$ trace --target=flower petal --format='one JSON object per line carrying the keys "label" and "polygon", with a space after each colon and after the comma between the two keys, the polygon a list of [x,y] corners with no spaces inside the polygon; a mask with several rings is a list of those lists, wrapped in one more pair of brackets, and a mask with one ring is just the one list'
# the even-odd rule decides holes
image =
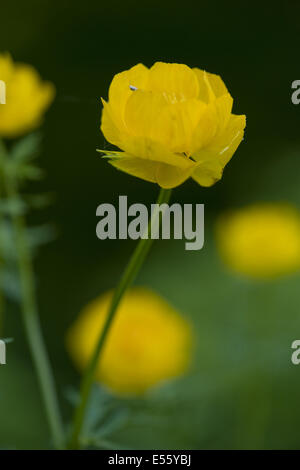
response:
{"label": "flower petal", "polygon": [[218,132],[219,134],[223,132],[227,125],[229,121],[231,114],[233,104],[233,100],[229,93],[227,93],[222,96],[218,98],[214,101],[214,104],[216,109],[218,124]]}
{"label": "flower petal", "polygon": [[128,99],[134,91],[129,86],[133,86],[139,89],[144,89],[147,83],[149,70],[142,64],[138,64],[130,69],[115,75],[111,83],[109,90],[109,102],[115,119],[119,119],[122,123],[124,115],[125,105]]}
{"label": "flower petal", "polygon": [[122,148],[126,153],[131,155],[144,160],[151,160],[160,162],[175,166],[184,169],[190,168],[194,166],[194,162],[188,158],[183,155],[170,152],[165,146],[148,138],[140,137],[134,137],[129,139],[122,143]]}
{"label": "flower petal", "polygon": [[168,189],[173,188],[181,184],[190,177],[193,171],[194,167],[189,168],[184,170],[180,168],[162,163],[158,163],[156,174],[156,180],[159,185],[163,188]]}
{"label": "flower petal", "polygon": [[195,130],[199,125],[199,122],[204,119],[208,106],[199,100],[192,99],[182,102],[180,102],[164,107],[161,113],[157,116],[156,123],[156,135],[154,137],[164,143],[167,148],[174,152],[184,153],[190,156],[192,148],[192,137]]}
{"label": "flower petal", "polygon": [[0,134],[4,137],[12,138],[31,131],[41,124],[45,111],[53,100],[55,95],[55,88],[52,83],[42,81],[37,71],[31,65],[14,63],[8,54],[4,55],[0,54],[0,79],[4,81],[6,85],[6,105],[0,105]]}
{"label": "flower petal", "polygon": [[[128,100],[125,111],[125,123],[130,133],[140,137],[145,137],[162,144],[172,152],[184,153],[189,154],[191,149],[191,142],[193,133],[201,118],[204,114],[208,106],[199,100],[193,99],[172,104],[168,104],[163,94],[155,92],[136,90]],[[215,110],[214,114],[216,123],[217,115]]]}
{"label": "flower petal", "polygon": [[191,175],[193,168],[183,170],[180,168],[167,164],[149,160],[144,160],[139,158],[131,157],[125,154],[123,157],[110,160],[109,163],[116,168],[126,173],[150,182],[156,183],[166,189],[175,187],[183,183]]}
{"label": "flower petal", "polygon": [[201,115],[196,127],[194,129],[191,140],[191,153],[192,157],[198,151],[205,146],[212,140],[215,135],[217,131],[217,124],[218,120],[216,108],[214,104],[210,104],[205,106],[204,112]]}
{"label": "flower petal", "polygon": [[110,160],[109,163],[116,168],[122,171],[131,175],[142,179],[151,182],[156,183],[156,171],[158,163],[152,161],[128,156],[124,156],[123,158]]}
{"label": "flower petal", "polygon": [[198,182],[202,186],[211,186],[220,179],[221,179],[224,168],[235,152],[243,138],[245,125],[246,125],[246,117],[243,115],[231,115],[227,128],[219,138],[215,140],[213,144],[201,150],[195,157],[197,161],[197,167],[192,176],[194,180]]}
{"label": "flower petal", "polygon": [[199,150],[209,144],[212,140],[217,138],[222,135],[228,124],[230,119],[233,102],[233,100],[229,93],[227,93],[216,99],[209,104],[200,119],[192,137],[192,144],[191,155],[193,156],[198,153]]}
{"label": "flower petal", "polygon": [[[133,92],[128,100],[125,108],[124,119],[125,124],[129,132],[133,135],[143,137],[154,138],[158,130],[156,125],[158,117],[167,103],[162,94],[156,93],[149,91],[137,90]],[[159,132],[162,133],[163,129]]]}
{"label": "flower petal", "polygon": [[151,67],[149,74],[148,90],[164,93],[174,102],[192,98],[197,98],[199,91],[199,87],[197,78],[193,72],[188,66],[181,64],[174,64],[158,62]]}
{"label": "flower petal", "polygon": [[213,74],[205,71],[198,68],[192,68],[198,80],[199,88],[199,93],[198,98],[203,101],[207,103],[228,93],[228,91],[223,81],[219,75]]}
{"label": "flower petal", "polygon": [[122,142],[127,135],[125,130],[125,126],[120,124],[113,116],[113,113],[110,104],[106,102],[102,99],[103,108],[102,113],[101,126],[101,130],[106,140],[116,146],[121,147]]}

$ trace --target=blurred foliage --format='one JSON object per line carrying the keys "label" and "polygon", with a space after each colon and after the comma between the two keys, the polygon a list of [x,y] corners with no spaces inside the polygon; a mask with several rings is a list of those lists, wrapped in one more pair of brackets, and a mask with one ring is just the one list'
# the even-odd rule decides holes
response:
{"label": "blurred foliage", "polygon": [[[221,74],[235,99],[234,112],[247,114],[248,121],[245,140],[224,173],[224,180],[208,190],[190,181],[174,192],[173,201],[204,203],[206,212],[206,240],[204,249],[198,253],[185,251],[183,242],[157,242],[137,283],[157,290],[194,323],[199,340],[193,368],[186,378],[160,387],[142,400],[130,401],[115,399],[96,387],[95,410],[91,414],[94,421],[88,423],[84,437],[91,447],[174,448],[299,448],[299,369],[290,363],[291,344],[300,334],[299,303],[299,274],[271,283],[255,283],[235,277],[222,267],[215,251],[212,228],[215,215],[224,209],[259,201],[288,201],[300,207],[299,173],[300,167],[299,107],[291,104],[291,82],[299,77],[298,45],[300,4],[292,0],[268,3],[231,1],[222,3],[165,1],[139,2],[133,1],[89,2],[13,0],[1,6],[0,48],[10,51],[16,60],[33,63],[45,78],[54,81],[58,92],[56,101],[47,116],[44,128],[43,154],[39,164],[46,177],[26,186],[27,194],[55,193],[55,201],[43,211],[33,211],[29,217],[30,226],[42,226],[55,223],[59,237],[42,250],[36,260],[37,281],[42,322],[47,344],[55,370],[65,417],[69,420],[71,405],[65,398],[65,391],[78,385],[78,376],[72,368],[64,347],[64,333],[84,304],[115,285],[135,243],[129,240],[101,242],[95,238],[96,208],[102,202],[116,203],[119,195],[128,194],[128,203],[141,202],[148,204],[156,198],[158,188],[116,171],[94,154],[96,147],[103,148],[104,140],[99,130],[100,96],[107,97],[107,88],[114,74],[141,61],[148,65],[157,60],[182,62]],[[14,337],[14,343],[7,345],[7,365],[0,368],[0,447],[36,448],[48,446],[47,430],[17,307],[9,302],[5,317],[5,337]],[[110,424],[112,414],[116,424],[103,435],[98,435],[98,422]],[[5,227],[6,239],[9,244],[9,227]],[[24,210],[17,203],[13,210]]]}
{"label": "blurred foliage", "polygon": [[[20,195],[15,198],[7,197],[5,193],[5,186],[4,181],[6,177],[12,178],[18,185],[22,187],[32,180],[39,180],[43,177],[43,173],[34,161],[40,150],[41,136],[38,134],[30,134],[8,148],[0,140],[0,164],[1,184],[3,180],[3,185],[0,203],[0,239],[1,269],[0,286],[4,295],[11,299],[20,301],[20,289],[18,276],[17,257],[14,232],[12,226],[11,217],[16,214],[27,215],[33,209],[40,209],[48,206],[52,199],[48,194]],[[44,224],[39,226],[31,226],[26,228],[28,245],[33,256],[40,246],[53,240],[55,232],[52,226],[48,224]]]}

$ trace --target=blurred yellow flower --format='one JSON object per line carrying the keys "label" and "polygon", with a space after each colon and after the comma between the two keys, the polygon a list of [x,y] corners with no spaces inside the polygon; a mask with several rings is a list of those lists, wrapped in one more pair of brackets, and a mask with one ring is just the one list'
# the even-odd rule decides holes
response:
{"label": "blurred yellow flower", "polygon": [[32,130],[41,124],[42,118],[44,113],[54,98],[55,92],[53,84],[48,82],[43,82],[35,69],[29,65],[16,63],[13,62],[9,54],[0,54],[0,80],[5,83],[6,95],[6,104],[0,104],[0,136],[8,138],[16,137]]}
{"label": "blurred yellow flower", "polygon": [[274,278],[298,270],[300,266],[300,212],[295,208],[286,204],[263,204],[252,205],[242,209],[233,211],[223,215],[219,219],[217,225],[217,242],[222,257],[226,264],[237,272],[250,277],[264,279]]}
{"label": "blurred yellow flower", "polygon": [[172,188],[182,183],[190,176],[202,186],[210,186],[221,178],[224,167],[231,158],[243,138],[246,121],[245,116],[232,114],[233,100],[220,77],[196,68],[192,69],[185,65],[157,62],[149,69],[140,63],[126,71],[115,75],[110,86],[108,103],[103,100],[103,107],[101,129],[106,139],[125,152],[102,151],[110,158],[110,163],[120,170],[148,181],[157,183],[164,188]]}
{"label": "blurred yellow flower", "polygon": [[[116,317],[109,333],[103,352],[101,360],[96,369],[96,379],[118,394],[131,395],[141,394],[151,387],[162,381],[182,374],[186,369],[190,361],[192,338],[191,329],[185,319],[158,295],[145,288],[132,288],[122,300]],[[67,334],[66,342],[67,348],[76,365],[82,370],[86,367],[90,358],[100,332],[103,326],[112,296],[111,291],[89,304],[82,312]]]}

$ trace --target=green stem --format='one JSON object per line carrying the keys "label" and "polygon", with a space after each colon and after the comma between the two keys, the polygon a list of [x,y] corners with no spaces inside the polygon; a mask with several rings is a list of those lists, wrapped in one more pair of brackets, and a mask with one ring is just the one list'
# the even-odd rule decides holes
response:
{"label": "green stem", "polygon": [[[0,338],[4,333],[4,324],[5,316],[4,318],[5,313],[4,311],[5,307],[4,290],[3,282],[4,264],[5,262],[3,254],[3,248],[0,243]],[[0,202],[3,197],[3,193],[2,189],[3,183],[3,176],[2,172],[3,168],[4,153],[0,140]],[[4,220],[3,214],[0,207],[0,234]]]}
{"label": "green stem", "polygon": [[[102,351],[120,302],[123,296],[134,280],[143,264],[152,244],[153,240],[151,237],[151,226],[154,226],[159,215],[158,205],[157,210],[153,212],[147,231],[147,238],[141,238],[126,268],[114,293],[107,316],[104,326],[100,334],[91,359],[83,377],[80,390],[80,401],[78,406],[75,411],[71,439],[70,438],[69,448],[77,450],[80,446],[80,435],[83,423],[96,368],[99,362]],[[171,190],[161,189],[156,204],[159,205],[164,203],[168,203],[171,195]]]}
{"label": "green stem", "polygon": [[[3,281],[4,265],[4,259],[3,254],[2,247],[0,244],[0,339],[2,335],[3,337],[4,331],[4,322],[5,318],[4,313],[5,306],[4,291]],[[0,208],[0,232],[1,230],[3,221],[3,217]],[[1,193],[0,195],[0,201],[1,199]]]}
{"label": "green stem", "polygon": [[3,277],[1,265],[0,268],[0,310],[0,338],[3,337],[4,333],[4,325],[5,317],[4,313],[5,309],[4,295],[2,285],[3,280],[2,282]]}
{"label": "green stem", "polygon": [[[63,447],[63,428],[58,405],[53,376],[48,356],[46,350],[41,330],[38,314],[37,304],[35,294],[33,267],[30,252],[27,241],[25,220],[22,215],[12,214],[12,221],[16,239],[16,247],[20,279],[22,302],[22,312],[24,325],[38,379],[51,432],[54,446],[59,449]],[[18,198],[18,192],[15,178],[7,172],[5,179],[6,190],[8,198],[13,200]]]}

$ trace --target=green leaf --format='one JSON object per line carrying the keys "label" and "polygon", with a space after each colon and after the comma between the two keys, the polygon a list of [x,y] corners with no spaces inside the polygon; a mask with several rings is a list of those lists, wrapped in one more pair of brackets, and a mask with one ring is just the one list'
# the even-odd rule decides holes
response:
{"label": "green leaf", "polygon": [[43,178],[44,174],[44,172],[39,168],[33,165],[25,164],[24,165],[20,165],[16,166],[16,176],[20,179],[35,180],[39,180]]}
{"label": "green leaf", "polygon": [[21,298],[21,290],[18,275],[16,270],[11,267],[5,267],[5,268],[1,273],[1,285],[0,283],[1,288],[6,296],[6,297],[15,302],[20,302]]}
{"label": "green leaf", "polygon": [[21,199],[17,198],[13,199],[4,199],[0,200],[0,213],[4,215],[17,215],[24,214],[26,211],[27,206],[26,205]]}
{"label": "green leaf", "polygon": [[41,138],[41,134],[37,133],[32,133],[17,142],[12,148],[10,155],[13,160],[17,162],[26,162],[30,161],[36,157],[40,149]]}
{"label": "green leaf", "polygon": [[[129,409],[125,400],[123,401],[118,398],[111,395],[106,391],[97,385],[94,385],[90,398],[82,431],[82,441],[94,443],[93,445],[99,446],[103,439],[108,440],[110,435],[124,427],[129,420]],[[73,394],[72,399],[76,401],[76,396]]]}
{"label": "green leaf", "polygon": [[52,241],[56,238],[56,231],[54,227],[48,224],[44,224],[44,225],[32,227],[27,228],[27,238],[31,249],[36,248],[40,246],[48,243]]}
{"label": "green leaf", "polygon": [[40,194],[30,195],[26,194],[25,198],[28,203],[29,206],[35,209],[40,209],[48,206],[52,204],[55,198],[55,194],[53,193],[43,193],[45,194]]}

